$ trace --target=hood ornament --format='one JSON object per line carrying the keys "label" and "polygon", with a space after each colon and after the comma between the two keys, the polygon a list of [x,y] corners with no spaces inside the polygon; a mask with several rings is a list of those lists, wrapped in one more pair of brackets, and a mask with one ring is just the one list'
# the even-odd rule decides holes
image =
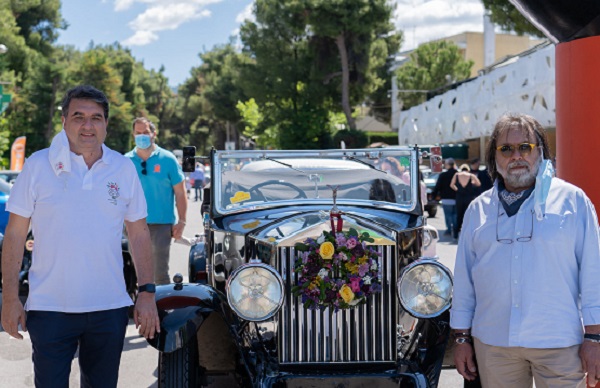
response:
{"label": "hood ornament", "polygon": [[342,231],[343,223],[342,217],[342,213],[337,206],[336,202],[337,200],[337,191],[340,185],[336,186],[326,185],[332,190],[333,206],[330,211],[330,216],[331,230],[334,234]]}

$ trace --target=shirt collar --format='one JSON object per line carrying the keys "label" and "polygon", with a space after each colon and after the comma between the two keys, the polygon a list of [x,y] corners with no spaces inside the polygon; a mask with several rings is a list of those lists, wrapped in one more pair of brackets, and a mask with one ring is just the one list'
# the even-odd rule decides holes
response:
{"label": "shirt collar", "polygon": [[[54,137],[49,148],[49,154],[48,152],[49,162],[54,172],[57,176],[62,172],[71,172],[71,152],[67,135],[64,129],[63,129]],[[110,164],[114,158],[112,151],[104,144],[102,144],[102,154],[101,161],[106,164]]]}

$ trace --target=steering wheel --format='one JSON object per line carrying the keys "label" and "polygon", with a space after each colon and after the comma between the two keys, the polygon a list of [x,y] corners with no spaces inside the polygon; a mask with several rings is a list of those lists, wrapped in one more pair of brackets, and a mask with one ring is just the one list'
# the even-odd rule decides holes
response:
{"label": "steering wheel", "polygon": [[291,183],[283,181],[275,180],[269,180],[257,184],[251,187],[249,191],[253,197],[256,193],[256,197],[266,202],[267,202],[267,199],[260,189],[266,186],[275,185],[279,185],[288,187],[299,193],[299,194],[291,199],[296,199],[307,198],[307,197],[304,191],[295,185]]}

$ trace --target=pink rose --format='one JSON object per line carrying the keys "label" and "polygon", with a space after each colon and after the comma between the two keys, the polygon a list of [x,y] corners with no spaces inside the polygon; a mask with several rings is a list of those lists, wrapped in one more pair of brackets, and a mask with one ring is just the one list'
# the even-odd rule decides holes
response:
{"label": "pink rose", "polygon": [[351,278],[350,281],[350,286],[353,292],[355,292],[355,293],[360,291],[360,278]]}
{"label": "pink rose", "polygon": [[348,239],[346,243],[346,247],[349,249],[353,249],[357,245],[357,241],[355,237],[352,237]]}

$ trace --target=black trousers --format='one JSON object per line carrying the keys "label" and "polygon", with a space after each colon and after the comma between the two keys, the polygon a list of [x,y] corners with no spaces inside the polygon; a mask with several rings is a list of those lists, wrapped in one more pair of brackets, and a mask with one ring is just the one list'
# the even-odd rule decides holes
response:
{"label": "black trousers", "polygon": [[84,313],[70,313],[43,311],[28,311],[27,316],[27,327],[32,343],[35,386],[39,388],[68,388],[72,361],[79,345],[80,386],[85,388],[116,387],[117,383],[120,361],[128,319],[128,307],[118,309]]}

